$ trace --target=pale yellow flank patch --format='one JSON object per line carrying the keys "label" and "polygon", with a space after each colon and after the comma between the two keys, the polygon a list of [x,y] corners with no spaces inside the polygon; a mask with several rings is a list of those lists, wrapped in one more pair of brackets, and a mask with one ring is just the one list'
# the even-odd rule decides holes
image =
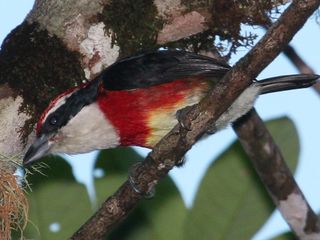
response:
{"label": "pale yellow flank patch", "polygon": [[164,137],[178,122],[176,118],[176,114],[177,110],[184,108],[184,107],[193,105],[197,103],[202,99],[204,95],[203,88],[198,88],[193,90],[192,94],[187,96],[183,99],[175,104],[174,105],[166,106],[156,109],[149,114],[148,125],[151,131],[149,136],[146,141],[147,145],[152,147],[160,141],[160,139]]}
{"label": "pale yellow flank patch", "polygon": [[148,125],[150,129],[151,130],[150,135],[147,139],[147,145],[149,146],[153,146],[164,136],[175,126],[178,122],[175,115],[176,111],[182,106],[177,106],[178,104],[173,108],[169,109],[160,108],[156,110],[151,113],[148,121]]}

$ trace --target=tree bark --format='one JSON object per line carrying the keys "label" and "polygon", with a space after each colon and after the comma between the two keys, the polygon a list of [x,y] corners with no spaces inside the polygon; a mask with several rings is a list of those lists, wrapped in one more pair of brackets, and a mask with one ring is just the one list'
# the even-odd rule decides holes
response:
{"label": "tree bark", "polygon": [[[293,1],[289,8],[285,11],[277,22],[270,28],[266,34],[252,50],[234,66],[234,67],[217,85],[210,94],[197,105],[191,108],[186,114],[182,124],[176,125],[171,132],[162,139],[139,167],[136,168],[135,175],[131,176],[139,189],[142,193],[146,194],[154,188],[158,181],[168,173],[180,160],[191,147],[206,131],[232,103],[251,82],[282,50],[287,45],[294,35],[303,25],[308,18],[319,6],[319,1]],[[103,236],[111,230],[114,223],[122,220],[132,209],[140,198],[138,193],[131,187],[129,179],[115,194],[106,200],[96,214],[72,236],[72,239],[86,239],[90,236],[94,236],[95,239],[103,239]],[[295,234],[299,237],[307,235],[307,239],[316,239],[319,235],[318,222],[315,220],[316,226],[301,232],[296,231]],[[302,212],[303,219],[306,218],[305,212]],[[222,103],[217,106],[216,102]],[[316,216],[313,212],[311,216]]]}
{"label": "tree bark", "polygon": [[[36,0],[34,5],[24,22],[11,32],[6,38],[2,44],[0,52],[0,153],[0,179],[4,186],[15,186],[20,189],[13,175],[16,167],[22,163],[22,158],[30,140],[34,138],[34,128],[38,118],[51,99],[67,89],[88,80],[92,79],[121,55],[125,56],[144,49],[157,48],[162,44],[199,33],[208,28],[210,17],[203,15],[203,7],[188,8],[181,0],[147,1],[143,0],[135,1],[81,0],[83,1],[69,0],[58,1],[50,0]],[[3,200],[0,206],[0,211],[8,216],[0,215],[0,219],[10,218],[11,214],[15,216],[20,210],[14,213],[9,211]],[[26,209],[25,199],[7,195],[7,199],[15,199],[23,203],[16,205]],[[9,229],[16,224],[12,222],[5,227]],[[116,23],[121,20],[120,30]],[[134,11],[130,11],[134,6],[138,6]],[[141,30],[132,32],[131,28]],[[5,239],[4,235],[0,235],[0,238]],[[8,178],[12,182],[6,182]],[[7,194],[7,190],[2,192]]]}
{"label": "tree bark", "polygon": [[[21,128],[17,128],[16,121],[8,121],[7,127],[0,130],[8,133],[3,135],[11,142],[17,143],[14,149],[8,147],[7,142],[0,142],[0,149],[7,155],[22,155],[25,148],[25,141],[29,135],[40,114],[51,99],[68,88],[87,80],[91,80],[120,56],[132,54],[140,49],[158,48],[160,45],[179,40],[207,30],[216,22],[218,11],[214,11],[213,6],[211,2],[190,3],[184,0],[168,0],[151,2],[140,0],[135,3],[141,11],[134,12],[130,11],[131,1],[86,0],[82,1],[70,0],[59,1],[49,0],[36,0],[34,5],[24,22],[9,34],[2,44],[0,55],[0,85],[6,84],[11,90],[11,97],[18,96],[13,104],[20,106],[18,111],[13,111],[10,119],[19,119]],[[129,19],[143,19],[147,12],[151,10],[154,15],[148,17],[148,25],[134,25],[141,23],[134,21],[126,28],[131,29],[140,27],[143,31],[153,26],[152,34],[156,34],[153,39],[140,39],[139,36],[146,34],[134,32],[126,35],[120,32],[113,20],[121,17],[111,13],[119,8],[115,3],[121,4],[120,14],[127,9],[132,16],[125,15]],[[253,6],[247,10],[243,10],[242,15],[251,17],[260,13],[258,6]],[[282,2],[270,1],[267,10]],[[139,42],[125,41],[133,38],[130,34],[136,34]],[[187,43],[181,48],[188,48],[191,43]],[[234,19],[237,24],[241,24],[240,20]],[[4,105],[9,96],[5,96]],[[130,49],[123,45],[131,45]],[[223,30],[216,28],[218,32]]]}
{"label": "tree bark", "polygon": [[[105,26],[103,14],[107,14],[110,7],[110,1],[92,0],[79,1],[73,0],[58,1],[50,0],[36,0],[33,8],[26,18],[24,22],[10,33],[3,42],[0,53],[0,83],[1,93],[9,91],[0,95],[0,104],[1,108],[0,117],[4,122],[0,130],[5,141],[0,141],[0,151],[7,156],[23,155],[25,148],[25,141],[28,137],[33,138],[32,129],[39,116],[50,100],[68,88],[87,80],[91,80],[105,68],[114,62],[119,56],[121,49],[117,42],[113,42],[114,32],[111,25]],[[185,6],[178,0],[167,0],[165,1],[155,1],[153,6],[156,10],[153,17],[155,22],[159,17],[164,24],[156,29],[157,36],[152,43],[153,48],[157,48],[159,42],[164,43],[174,40],[171,36],[173,33],[167,30],[168,28],[175,29],[189,25],[187,29],[173,38],[176,40],[203,31],[206,19],[199,12],[187,10]],[[181,24],[180,18],[184,19]],[[121,52],[126,56],[128,53]]]}
{"label": "tree bark", "polygon": [[[57,1],[51,0],[36,0],[35,5],[23,23],[10,33],[3,42],[0,53],[0,108],[1,130],[0,152],[3,156],[0,162],[0,172],[8,171],[12,174],[16,167],[16,163],[20,164],[29,139],[34,137],[34,126],[39,116],[51,99],[68,88],[93,78],[120,56],[125,56],[144,49],[158,48],[160,44],[164,44],[200,33],[215,26],[225,27],[225,23],[217,23],[214,19],[222,8],[214,9],[206,3],[192,6],[187,1],[173,0],[137,1],[139,13],[134,17],[131,25],[127,21],[133,18],[129,17],[130,9],[127,4],[131,1],[84,0],[80,1],[72,0]],[[167,173],[192,145],[206,130],[206,126],[212,124],[215,120],[248,85],[253,78],[274,58],[314,10],[319,1],[295,1],[284,16],[269,32],[266,38],[226,76],[212,94],[189,112],[183,123],[189,130],[177,125],[149,156],[143,165],[137,169],[136,182],[141,183],[139,187],[146,192],[153,188],[157,181]],[[106,212],[102,211],[100,217],[104,219],[108,216],[114,219],[106,225],[112,226],[136,205],[141,196],[132,190],[126,183],[110,201],[114,203],[105,207]],[[125,19],[121,19],[121,27],[129,25],[122,33],[114,19],[119,19],[123,11],[126,11]],[[254,5],[243,15],[255,16],[259,9]],[[108,229],[101,223],[96,226],[100,228],[97,234],[101,237]],[[215,101],[222,101],[224,105],[214,106]],[[122,205],[117,205],[119,198],[124,196]],[[131,29],[143,29],[148,33],[136,31]],[[112,14],[120,9],[120,15]],[[182,48],[186,48],[191,44],[187,43]],[[235,80],[233,84],[229,83],[231,79]],[[226,29],[218,29],[219,33]],[[12,165],[12,158],[16,162]],[[229,12],[231,17],[234,12]],[[113,214],[117,214],[118,220]],[[142,24],[148,22],[147,26]]]}
{"label": "tree bark", "polygon": [[[50,0],[36,0],[33,8],[24,21],[8,35],[2,44],[0,53],[0,184],[1,200],[0,209],[0,219],[3,219],[0,232],[0,239],[9,239],[10,228],[22,228],[16,224],[25,224],[20,219],[21,215],[26,219],[27,203],[22,190],[15,179],[14,173],[17,166],[21,165],[23,155],[29,143],[34,137],[34,127],[41,113],[50,101],[60,93],[73,86],[93,78],[118,58],[123,47],[114,41],[114,25],[110,24],[106,26],[104,16],[112,15],[111,1],[103,0],[85,0],[81,1],[71,0],[58,1]],[[149,17],[148,24],[161,18],[167,24],[161,25],[154,31],[161,36],[160,31],[164,26],[170,26],[170,22],[183,14],[188,12],[179,1],[166,0],[164,1],[155,1],[155,5],[150,1],[145,1],[148,8],[144,10],[155,9],[155,15]],[[201,32],[203,28],[196,30],[194,26],[188,34],[185,30],[181,37],[192,34],[196,32]],[[170,41],[168,35],[159,38],[163,42]],[[151,40],[151,45],[155,47],[158,45],[156,38]],[[130,1],[114,1],[129,4],[137,3]],[[132,46],[133,50],[140,43],[136,42]],[[131,36],[122,35],[125,40]],[[16,190],[6,191],[6,187]],[[122,50],[123,55],[129,54]],[[133,28],[134,21],[129,27]],[[188,20],[188,13],[184,18]],[[129,13],[134,16],[136,12]],[[144,19],[139,15],[135,17]]]}
{"label": "tree bark", "polygon": [[273,140],[270,134],[255,110],[252,110],[251,112],[235,123],[233,127],[238,136],[241,143],[245,151],[251,160],[256,170],[274,203],[292,230],[299,239],[320,239],[320,225],[318,217],[311,208],[296,182],[284,160],[281,152]]}

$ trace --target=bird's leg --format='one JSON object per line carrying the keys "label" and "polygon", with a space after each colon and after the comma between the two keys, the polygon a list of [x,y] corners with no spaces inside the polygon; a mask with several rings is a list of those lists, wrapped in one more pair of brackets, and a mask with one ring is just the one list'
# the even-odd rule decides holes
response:
{"label": "bird's leg", "polygon": [[147,192],[141,190],[138,186],[138,185],[135,180],[136,179],[137,171],[138,167],[143,163],[141,162],[136,162],[130,167],[129,172],[129,182],[133,190],[137,193],[141,195],[146,199],[150,199],[154,197],[155,195],[155,189],[154,187],[152,188]]}

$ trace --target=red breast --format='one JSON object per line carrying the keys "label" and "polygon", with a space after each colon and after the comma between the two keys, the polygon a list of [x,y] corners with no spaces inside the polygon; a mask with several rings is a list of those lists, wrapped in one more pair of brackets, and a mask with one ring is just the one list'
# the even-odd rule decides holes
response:
{"label": "red breast", "polygon": [[102,111],[116,129],[120,137],[120,144],[123,146],[135,145],[136,146],[153,147],[177,122],[175,115],[177,110],[196,103],[200,100],[209,89],[207,81],[192,78],[188,79],[177,80],[169,83],[143,88],[129,90],[107,91],[100,89],[97,101]]}

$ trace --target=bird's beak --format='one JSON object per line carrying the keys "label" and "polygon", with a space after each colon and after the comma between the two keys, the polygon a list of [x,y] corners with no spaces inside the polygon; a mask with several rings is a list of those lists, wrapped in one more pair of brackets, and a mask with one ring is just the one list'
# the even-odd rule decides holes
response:
{"label": "bird's beak", "polygon": [[37,138],[31,146],[30,146],[23,159],[23,166],[25,167],[29,165],[47,154],[50,148],[50,146],[47,135],[41,135],[41,136]]}

